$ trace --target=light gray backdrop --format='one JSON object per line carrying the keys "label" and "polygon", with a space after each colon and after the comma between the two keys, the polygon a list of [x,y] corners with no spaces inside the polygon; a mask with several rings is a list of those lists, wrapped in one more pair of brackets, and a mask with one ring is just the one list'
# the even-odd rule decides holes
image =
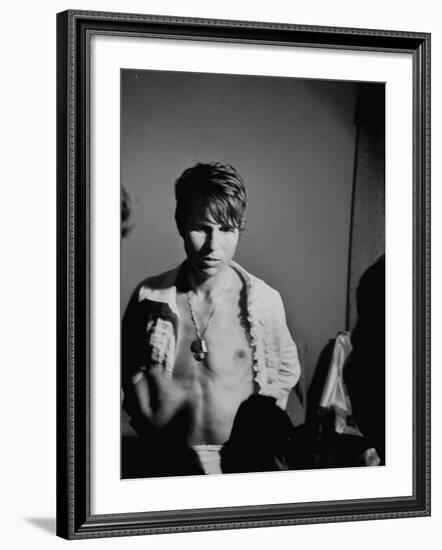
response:
{"label": "light gray backdrop", "polygon": [[236,258],[245,268],[279,290],[284,300],[289,326],[301,349],[304,373],[309,381],[321,348],[339,331],[345,329],[347,279],[356,129],[354,123],[357,83],[297,79],[150,71],[123,70],[121,74],[121,181],[132,199],[131,232],[122,240],[121,303],[123,311],[136,284],[146,277],[174,267],[185,258],[183,248],[174,223],[173,183],[183,170],[199,161],[220,161],[234,165],[245,180],[248,192],[247,226],[240,242]]}

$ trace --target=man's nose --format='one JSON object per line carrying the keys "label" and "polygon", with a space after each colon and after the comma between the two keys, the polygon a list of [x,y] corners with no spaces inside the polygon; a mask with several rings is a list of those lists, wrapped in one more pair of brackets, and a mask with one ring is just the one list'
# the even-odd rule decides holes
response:
{"label": "man's nose", "polygon": [[214,229],[209,233],[207,243],[210,250],[216,250],[219,244],[220,234],[219,230],[218,229]]}

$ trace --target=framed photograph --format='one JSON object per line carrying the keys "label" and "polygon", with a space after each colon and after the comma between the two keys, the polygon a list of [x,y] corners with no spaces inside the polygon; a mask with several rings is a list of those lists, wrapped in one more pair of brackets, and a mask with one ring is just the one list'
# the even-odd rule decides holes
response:
{"label": "framed photograph", "polygon": [[323,27],[68,10],[57,15],[58,336],[57,365],[57,535],[69,539],[421,516],[430,515],[430,37],[429,33]]}

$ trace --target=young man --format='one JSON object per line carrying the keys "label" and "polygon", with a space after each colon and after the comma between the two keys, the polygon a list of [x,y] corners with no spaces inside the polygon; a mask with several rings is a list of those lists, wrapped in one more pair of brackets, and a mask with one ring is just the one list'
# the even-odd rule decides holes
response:
{"label": "young man", "polygon": [[122,366],[123,373],[124,407],[141,442],[138,452],[142,475],[175,475],[284,469],[284,448],[290,437],[291,423],[284,411],[290,391],[298,381],[300,372],[297,350],[286,325],[284,309],[279,293],[235,263],[233,259],[245,221],[246,193],[243,181],[233,167],[216,163],[200,164],[186,170],[176,182],[176,224],[184,245],[187,259],[176,269],[145,280],[135,290],[123,320]]}

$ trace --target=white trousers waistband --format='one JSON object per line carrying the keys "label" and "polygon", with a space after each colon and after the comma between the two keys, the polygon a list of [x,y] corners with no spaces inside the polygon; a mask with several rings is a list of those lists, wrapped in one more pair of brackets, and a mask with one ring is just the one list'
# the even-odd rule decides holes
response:
{"label": "white trousers waistband", "polygon": [[221,457],[220,452],[222,448],[222,445],[204,445],[194,445],[193,448],[196,453],[197,453],[205,474],[222,474],[221,467]]}

